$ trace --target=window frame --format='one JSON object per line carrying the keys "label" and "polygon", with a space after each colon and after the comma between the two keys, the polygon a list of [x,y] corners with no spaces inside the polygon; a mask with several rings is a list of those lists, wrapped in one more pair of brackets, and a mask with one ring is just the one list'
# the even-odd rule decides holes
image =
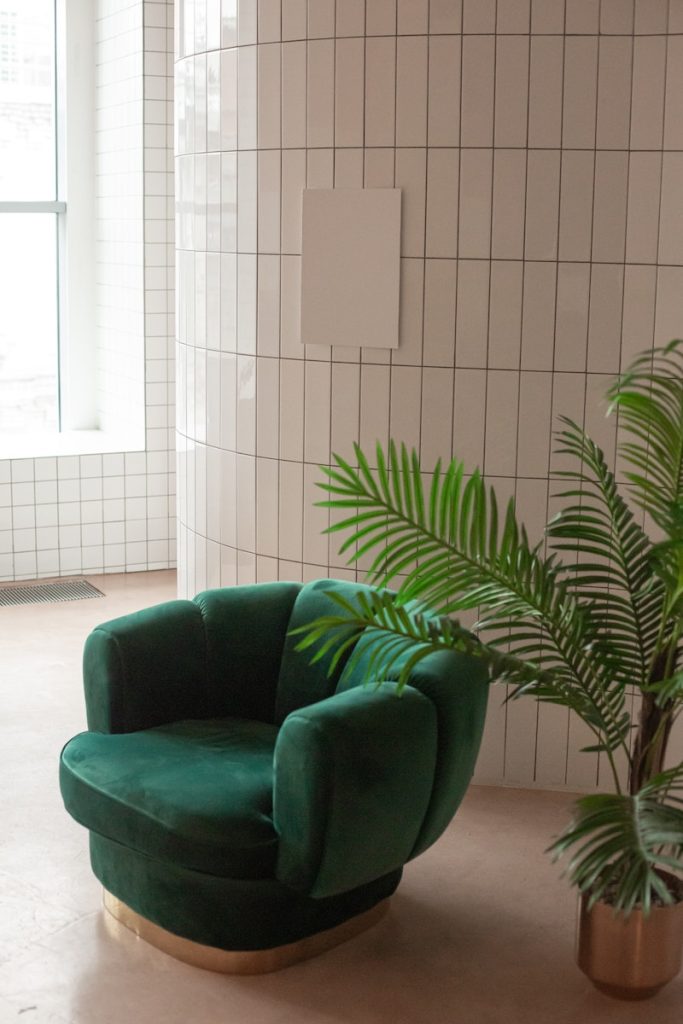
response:
{"label": "window frame", "polygon": [[[60,44],[60,24],[65,16],[65,0],[52,0],[53,51],[53,79],[52,84],[54,119],[53,136],[54,158],[54,200],[3,200],[0,196],[0,214],[53,214],[57,217],[56,228],[55,265],[56,293],[56,315],[55,360],[57,368],[56,388],[57,435],[62,433],[62,332],[65,326],[61,280],[64,269],[63,250],[62,242],[65,237],[65,222],[67,206],[60,189],[64,160],[61,130],[64,113],[64,97],[60,93],[60,82],[64,80],[63,69],[59,67],[63,59]],[[44,432],[50,436],[54,431]]]}
{"label": "window frame", "polygon": [[142,428],[127,432],[102,430],[99,423],[97,353],[98,334],[96,312],[96,99],[96,14],[92,0],[55,0],[55,171],[55,201],[0,201],[0,213],[54,213],[57,217],[58,388],[59,430],[25,435],[0,434],[0,459],[97,452],[139,451],[145,448],[144,417]]}

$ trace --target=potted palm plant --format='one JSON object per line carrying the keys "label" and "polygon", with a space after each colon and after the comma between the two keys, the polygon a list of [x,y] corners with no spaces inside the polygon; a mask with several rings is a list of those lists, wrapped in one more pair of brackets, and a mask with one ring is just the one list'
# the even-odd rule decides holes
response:
{"label": "potted palm plant", "polygon": [[[504,512],[477,469],[468,476],[460,460],[437,464],[426,488],[418,456],[394,445],[377,448],[375,469],[358,446],[355,466],[336,455],[321,485],[329,496],[321,503],[344,514],[328,531],[347,534],[341,548],[351,563],[370,554],[369,581],[376,586],[353,604],[331,594],[339,609],[311,625],[300,644],[320,657],[335,647],[337,659],[347,652],[362,629],[374,639],[365,669],[368,679],[397,678],[401,688],[415,663],[438,649],[458,649],[487,661],[492,679],[510,684],[511,700],[527,696],[566,707],[581,718],[595,738],[588,750],[601,754],[611,766],[612,791],[580,797],[568,827],[549,847],[556,857],[569,854],[567,874],[580,893],[578,963],[598,987],[614,995],[639,999],[653,994],[679,972],[683,940],[683,764],[667,765],[666,752],[671,730],[683,706],[683,667],[679,666],[683,620],[683,343],[645,352],[609,387],[610,412],[619,416],[625,486],[622,493],[602,451],[575,422],[565,418],[556,436],[559,449],[574,466],[562,471],[564,509],[548,523],[545,539],[532,545],[511,501]],[[457,617],[477,613],[476,625],[466,630]],[[628,709],[634,691],[641,705],[635,721]],[[653,540],[643,525],[658,532]]]}

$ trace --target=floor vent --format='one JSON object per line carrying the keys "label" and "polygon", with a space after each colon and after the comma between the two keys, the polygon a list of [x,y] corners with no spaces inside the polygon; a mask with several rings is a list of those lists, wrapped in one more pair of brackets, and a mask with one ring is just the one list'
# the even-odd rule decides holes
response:
{"label": "floor vent", "polygon": [[6,585],[0,585],[0,607],[13,605],[51,603],[103,597],[103,593],[84,579],[79,578],[37,583],[18,583]]}

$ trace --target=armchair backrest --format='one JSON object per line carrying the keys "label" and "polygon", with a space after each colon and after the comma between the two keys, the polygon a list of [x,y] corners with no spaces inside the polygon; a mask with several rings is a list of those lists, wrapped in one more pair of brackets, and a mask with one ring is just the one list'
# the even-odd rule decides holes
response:
{"label": "armchair backrest", "polygon": [[200,593],[193,599],[201,612],[205,630],[207,657],[206,676],[207,704],[212,718],[229,715],[272,723],[275,719],[275,705],[284,646],[293,609],[302,589],[302,584],[294,582],[275,582],[211,590]]}
{"label": "armchair backrest", "polygon": [[[283,649],[278,681],[275,708],[275,722],[280,725],[290,713],[334,694],[350,652],[340,661],[332,675],[328,674],[334,651],[312,664],[313,650],[297,651],[296,647],[303,637],[299,635],[287,635]],[[296,597],[287,629],[289,633],[321,616],[339,612],[339,607],[326,595],[330,592],[337,592],[350,601],[360,592],[367,592],[370,588],[366,585],[339,580],[321,579],[304,585]]]}

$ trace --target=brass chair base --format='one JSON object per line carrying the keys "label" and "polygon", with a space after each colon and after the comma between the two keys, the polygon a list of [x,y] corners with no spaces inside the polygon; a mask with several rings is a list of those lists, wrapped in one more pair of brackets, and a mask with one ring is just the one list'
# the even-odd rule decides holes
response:
{"label": "brass chair base", "polygon": [[105,889],[103,896],[106,919],[115,935],[118,924],[122,925],[146,942],[174,958],[199,968],[225,974],[252,975],[273,972],[314,957],[362,933],[378,922],[389,910],[389,899],[385,899],[367,911],[352,918],[335,927],[291,943],[268,949],[253,951],[234,951],[201,944],[174,934],[143,917]]}

